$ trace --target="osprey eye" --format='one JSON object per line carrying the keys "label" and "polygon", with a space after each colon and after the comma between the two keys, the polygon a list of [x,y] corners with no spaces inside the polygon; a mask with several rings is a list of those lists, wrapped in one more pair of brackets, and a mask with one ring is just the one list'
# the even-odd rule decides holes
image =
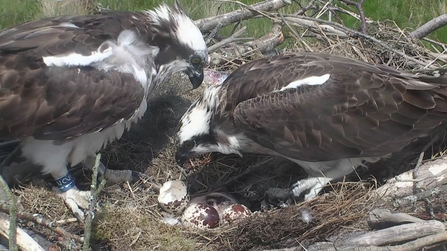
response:
{"label": "osprey eye", "polygon": [[188,149],[192,149],[194,146],[195,145],[193,141],[189,140],[190,141],[185,141],[183,145],[184,145],[184,147]]}
{"label": "osprey eye", "polygon": [[192,63],[195,64],[199,64],[203,61],[198,57],[193,57],[191,60]]}

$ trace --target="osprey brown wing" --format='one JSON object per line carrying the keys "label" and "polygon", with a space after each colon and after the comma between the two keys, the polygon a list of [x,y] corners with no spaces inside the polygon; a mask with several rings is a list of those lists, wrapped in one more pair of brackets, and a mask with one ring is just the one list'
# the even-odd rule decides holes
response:
{"label": "osprey brown wing", "polygon": [[[244,72],[244,78],[254,82],[253,86],[275,86],[269,90],[238,100],[234,113],[234,120],[238,128],[254,141],[285,156],[306,161],[324,161],[345,158],[383,156],[400,149],[416,137],[424,134],[441,123],[446,115],[445,104],[446,95],[445,86],[420,82],[416,79],[405,76],[391,69],[361,63],[338,57],[334,57],[330,60],[312,58],[312,63],[305,63],[283,62],[283,64],[272,64],[265,69],[262,76],[253,76],[250,71]],[[280,91],[282,87],[293,81],[312,76],[321,76],[329,73],[329,78],[324,84],[314,85],[304,85]],[[229,80],[227,93],[236,92],[238,83],[233,86],[233,80]],[[233,93],[233,97],[245,97],[243,93]]]}
{"label": "osprey brown wing", "polygon": [[141,41],[147,41],[149,38],[148,24],[144,22],[144,18],[136,19],[130,16],[142,15],[138,13],[122,12],[111,12],[106,15],[82,16],[67,16],[53,17],[25,23],[0,31],[0,55],[3,55],[31,50],[28,56],[32,56],[36,59],[43,56],[47,56],[62,55],[71,53],[75,53],[83,55],[89,55],[99,47],[106,40],[116,40],[121,32],[126,29],[135,31]]}
{"label": "osprey brown wing", "polygon": [[2,69],[0,76],[0,138],[15,138],[33,136],[38,139],[66,139],[97,131],[111,126],[121,119],[129,119],[141,104],[144,93],[142,86],[136,81],[132,75],[119,73],[114,71],[106,72],[99,71],[91,67],[69,68],[62,67],[46,68],[39,68],[23,71],[14,69],[6,70]]}
{"label": "osprey brown wing", "polygon": [[127,119],[133,116],[143,100],[144,91],[141,85],[131,74],[121,73],[112,70],[105,72],[81,63],[73,67],[64,66],[58,67],[54,66],[48,67],[42,59],[46,56],[63,56],[73,53],[89,56],[105,41],[109,39],[115,40],[123,29],[132,29],[140,36],[146,36],[142,23],[137,23],[138,19],[126,18],[119,18],[119,15],[130,15],[130,13],[117,13],[116,15],[98,16],[64,17],[50,18],[27,23],[0,31],[0,137],[7,137],[14,138],[32,136],[38,139],[65,139],[100,130],[113,125],[122,119]]}

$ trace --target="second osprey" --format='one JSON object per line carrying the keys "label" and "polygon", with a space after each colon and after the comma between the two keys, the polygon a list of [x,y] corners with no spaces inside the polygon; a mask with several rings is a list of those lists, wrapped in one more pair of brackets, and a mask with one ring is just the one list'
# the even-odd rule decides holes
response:
{"label": "second osprey", "polygon": [[292,188],[293,195],[298,196],[305,191],[310,189],[305,198],[313,198],[330,181],[348,174],[363,163],[376,161],[380,158],[400,150],[415,139],[425,134],[447,120],[447,82],[445,77],[420,76],[405,74],[386,66],[375,65],[339,56],[320,53],[301,53],[297,54],[275,56],[253,61],[242,66],[231,74],[222,84],[208,87],[202,97],[194,103],[183,116],[178,134],[179,145],[176,156],[178,164],[182,165],[189,158],[195,155],[209,152],[234,153],[252,153],[281,156],[297,163],[304,168],[310,177],[299,181]]}

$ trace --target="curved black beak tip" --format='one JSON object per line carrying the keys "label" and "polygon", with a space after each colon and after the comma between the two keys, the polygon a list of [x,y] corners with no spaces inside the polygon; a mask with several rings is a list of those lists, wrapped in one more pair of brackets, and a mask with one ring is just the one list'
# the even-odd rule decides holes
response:
{"label": "curved black beak tip", "polygon": [[188,159],[188,157],[184,154],[183,154],[178,151],[177,151],[175,156],[177,165],[182,168],[184,168],[184,165]]}
{"label": "curved black beak tip", "polygon": [[195,73],[189,76],[189,79],[192,85],[193,85],[193,89],[195,89],[199,87],[202,83],[204,79],[204,76],[203,71],[199,73]]}

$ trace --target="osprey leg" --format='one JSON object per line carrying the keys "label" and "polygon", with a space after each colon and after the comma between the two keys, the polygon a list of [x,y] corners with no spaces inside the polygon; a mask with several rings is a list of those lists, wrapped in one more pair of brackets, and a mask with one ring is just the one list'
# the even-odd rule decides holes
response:
{"label": "osprey leg", "polygon": [[292,184],[291,191],[293,196],[297,197],[303,193],[305,191],[309,189],[309,192],[304,196],[305,200],[309,200],[317,196],[324,186],[329,183],[332,179],[333,178],[319,177],[309,177],[311,178],[304,179],[297,182],[293,185]]}
{"label": "osprey leg", "polygon": [[[100,161],[99,170],[99,178],[100,180],[105,179],[110,184],[117,184],[125,182],[133,182],[137,181],[141,178],[146,179],[150,178],[146,174],[139,172],[131,170],[115,170],[107,169],[104,164]],[[97,156],[91,155],[84,161],[84,166],[90,169],[92,169],[94,165],[96,157]]]}
{"label": "osprey leg", "polygon": [[64,173],[59,170],[52,172],[51,174],[55,180],[58,187],[58,191],[56,191],[76,217],[78,219],[82,221],[84,218],[84,213],[82,209],[87,209],[91,195],[90,191],[81,191],[76,187],[75,182],[73,178],[69,173],[67,168],[64,168]]}

